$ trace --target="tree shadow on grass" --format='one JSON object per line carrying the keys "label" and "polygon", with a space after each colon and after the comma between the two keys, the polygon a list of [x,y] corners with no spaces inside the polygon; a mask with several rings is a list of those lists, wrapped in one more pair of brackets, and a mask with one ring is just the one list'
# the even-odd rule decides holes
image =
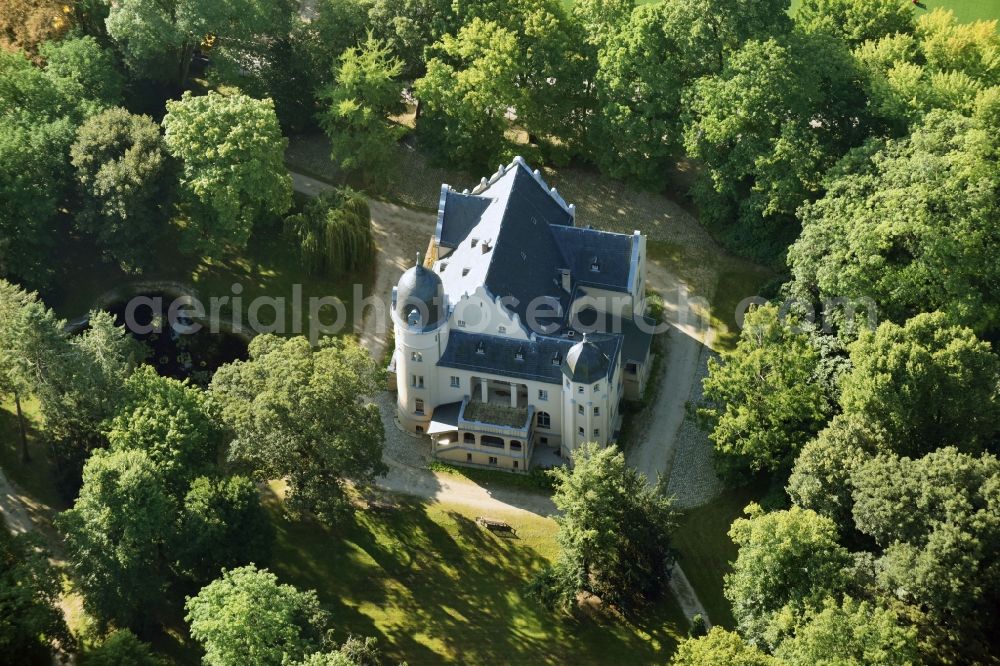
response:
{"label": "tree shadow on grass", "polygon": [[[414,664],[454,661],[465,664],[517,663],[521,664],[602,663],[624,659],[630,663],[667,659],[674,641],[668,629],[642,628],[600,612],[567,621],[557,617],[526,596],[525,588],[533,573],[547,562],[527,540],[494,536],[474,523],[474,516],[443,505],[409,498],[397,500],[397,508],[379,512],[361,512],[332,529],[308,520],[290,521],[281,516],[277,498],[267,500],[278,532],[272,568],[282,580],[307,588],[314,588],[333,617],[339,639],[350,633],[377,636],[387,656]],[[650,624],[660,621],[653,615]]]}

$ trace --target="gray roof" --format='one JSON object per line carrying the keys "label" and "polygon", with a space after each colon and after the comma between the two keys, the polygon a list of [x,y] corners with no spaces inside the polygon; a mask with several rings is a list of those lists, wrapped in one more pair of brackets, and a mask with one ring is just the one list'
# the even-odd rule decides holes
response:
{"label": "gray roof", "polygon": [[[564,256],[575,282],[616,291],[628,292],[633,236],[585,228],[561,226],[552,226],[551,231]],[[596,263],[596,272],[592,267]]]}
{"label": "gray roof", "polygon": [[575,344],[568,352],[562,366],[563,373],[573,381],[580,383],[591,384],[606,376],[612,360],[595,344],[586,338]]}
{"label": "gray roof", "polygon": [[[445,351],[438,363],[438,366],[561,385],[564,373],[562,364],[574,346],[580,343],[579,339],[538,336],[533,341],[476,333],[451,331]],[[597,348],[608,360],[603,376],[610,379],[614,376],[622,335],[595,335],[588,337],[588,342]]]}
{"label": "gray roof", "polygon": [[445,318],[446,314],[442,281],[434,272],[420,265],[416,265],[405,272],[397,284],[394,307],[397,314],[403,322],[412,322],[410,327],[425,329],[433,328]]}
{"label": "gray roof", "polygon": [[443,185],[443,196],[439,210],[439,216],[435,236],[438,243],[444,247],[454,248],[466,238],[471,230],[479,223],[483,213],[492,202],[491,198],[456,192]]}

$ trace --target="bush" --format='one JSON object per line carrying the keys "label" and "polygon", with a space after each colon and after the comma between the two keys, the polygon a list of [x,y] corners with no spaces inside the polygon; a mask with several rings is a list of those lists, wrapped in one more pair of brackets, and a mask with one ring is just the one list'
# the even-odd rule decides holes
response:
{"label": "bush", "polygon": [[361,194],[348,188],[340,188],[323,194],[304,205],[303,212],[287,217],[285,223],[285,233],[299,244],[302,262],[307,271],[313,275],[334,275],[355,272],[370,265],[374,255],[375,246],[371,228],[370,211],[367,201]]}

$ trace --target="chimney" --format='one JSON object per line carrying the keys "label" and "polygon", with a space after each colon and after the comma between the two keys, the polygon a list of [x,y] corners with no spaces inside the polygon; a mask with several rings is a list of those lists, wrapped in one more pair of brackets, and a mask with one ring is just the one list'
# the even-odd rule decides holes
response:
{"label": "chimney", "polygon": [[560,269],[561,279],[561,285],[564,290],[569,294],[571,290],[571,273],[569,269]]}

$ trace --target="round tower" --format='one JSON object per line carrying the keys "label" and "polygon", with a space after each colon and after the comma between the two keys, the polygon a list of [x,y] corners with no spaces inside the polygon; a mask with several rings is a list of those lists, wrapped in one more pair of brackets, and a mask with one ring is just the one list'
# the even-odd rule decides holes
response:
{"label": "round tower", "polygon": [[393,290],[391,313],[394,326],[397,392],[397,413],[400,422],[408,432],[425,433],[439,395],[438,386],[437,364],[447,344],[448,330],[448,310],[441,279],[432,271],[422,266],[418,257],[417,264],[405,272]]}
{"label": "round tower", "polygon": [[561,366],[563,377],[563,418],[562,455],[567,458],[581,443],[595,441],[603,446],[607,443],[611,434],[608,430],[608,373],[610,366],[610,358],[584,334],[583,340],[573,345],[567,353]]}

